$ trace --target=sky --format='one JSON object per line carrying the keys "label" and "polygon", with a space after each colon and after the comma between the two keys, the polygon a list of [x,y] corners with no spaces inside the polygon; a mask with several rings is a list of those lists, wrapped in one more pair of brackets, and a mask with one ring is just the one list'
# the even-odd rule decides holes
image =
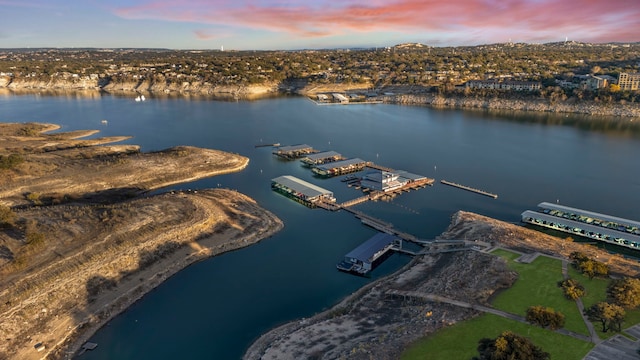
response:
{"label": "sky", "polygon": [[367,47],[382,47],[405,43],[420,43],[433,46],[453,46],[513,42],[540,43],[570,40],[586,42],[640,42],[640,0],[261,0],[0,0],[0,48],[57,47],[206,49],[245,50],[277,50]]}

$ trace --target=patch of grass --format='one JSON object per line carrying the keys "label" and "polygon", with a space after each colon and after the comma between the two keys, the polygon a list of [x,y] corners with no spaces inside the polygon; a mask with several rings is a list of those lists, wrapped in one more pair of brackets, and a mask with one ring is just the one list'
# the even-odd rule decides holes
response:
{"label": "patch of grass", "polygon": [[568,330],[583,334],[588,335],[588,330],[574,301],[565,298],[562,290],[557,283],[563,280],[561,260],[540,256],[530,264],[518,263],[511,260],[508,261],[508,266],[519,274],[518,280],[511,288],[498,295],[493,301],[492,305],[497,309],[524,316],[529,307],[539,305],[552,308],[565,315],[566,322],[564,328]]}
{"label": "patch of grass", "polygon": [[609,279],[597,278],[590,279],[572,266],[570,264],[568,268],[568,273],[570,277],[577,280],[584,286],[586,294],[582,299],[585,309],[599,302],[606,301],[607,296],[606,291],[607,287],[611,281]]}
{"label": "patch of grass", "polygon": [[494,249],[491,253],[491,254],[496,255],[508,260],[514,260],[521,256],[521,255],[522,254],[503,249]]}
{"label": "patch of grass", "polygon": [[477,354],[478,341],[482,338],[496,338],[502,331],[509,330],[531,339],[533,343],[552,355],[550,359],[577,360],[581,359],[592,349],[593,344],[537,327],[507,319],[491,314],[486,314],[442,330],[417,342],[404,351],[400,359],[404,360],[423,359],[435,360],[470,359]]}
{"label": "patch of grass", "polygon": [[[568,271],[569,276],[577,280],[585,287],[586,293],[582,299],[584,307],[586,309],[599,302],[607,301],[607,295],[606,290],[611,281],[609,278],[596,278],[590,279],[586,276],[582,274],[577,270],[570,266]],[[623,324],[623,329],[630,327],[636,324],[640,323],[640,309],[626,309],[626,314],[625,321]],[[607,339],[620,333],[614,332],[608,332],[604,333],[600,330],[602,329],[600,322],[592,322],[595,330],[601,339]]]}

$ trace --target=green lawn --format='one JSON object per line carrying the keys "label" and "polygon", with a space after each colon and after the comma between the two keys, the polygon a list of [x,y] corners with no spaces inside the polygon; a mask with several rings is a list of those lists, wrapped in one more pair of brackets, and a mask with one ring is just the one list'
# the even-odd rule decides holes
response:
{"label": "green lawn", "polygon": [[[540,256],[530,264],[518,263],[512,260],[508,261],[508,266],[519,274],[518,280],[511,288],[501,293],[494,299],[492,304],[495,308],[519,315],[526,316],[526,310],[531,306],[539,305],[552,308],[564,314],[566,320],[564,328],[568,330],[583,334],[588,335],[588,330],[574,301],[566,299],[557,283],[563,280],[561,261],[556,259]],[[497,255],[502,256],[499,252]]]}
{"label": "green lawn", "polygon": [[[571,266],[569,268],[569,276],[574,279],[578,280],[585,288],[586,294],[582,299],[585,309],[590,307],[595,304],[607,300],[606,289],[611,281],[610,279],[598,278],[590,279],[582,274]],[[631,310],[626,310],[626,319],[623,325],[623,329],[631,326],[640,323],[640,309],[635,309]],[[601,324],[598,322],[594,322],[594,327],[602,339],[606,339],[618,334],[614,332],[601,333]]]}
{"label": "green lawn", "polygon": [[499,256],[508,260],[514,260],[521,256],[521,254],[514,252],[502,249],[496,249],[491,252],[491,254]]}
{"label": "green lawn", "polygon": [[582,359],[592,348],[593,344],[582,341],[534,326],[507,319],[491,314],[485,314],[478,317],[444,329],[414,344],[402,354],[401,359],[405,360],[422,359],[437,360],[470,359],[477,354],[478,341],[482,338],[496,338],[502,331],[509,330],[531,339],[533,343],[551,354],[551,359],[576,360]]}
{"label": "green lawn", "polygon": [[606,301],[606,289],[610,282],[610,279],[598,278],[590,279],[582,274],[577,270],[573,266],[569,265],[568,270],[569,276],[582,284],[585,288],[586,295],[582,299],[585,309],[599,302]]}
{"label": "green lawn", "polygon": [[[449,327],[418,341],[404,352],[401,358],[405,360],[422,359],[438,360],[443,359],[469,359],[476,355],[478,342],[482,337],[495,338],[503,331],[509,330],[529,338],[538,346],[550,353],[552,359],[581,359],[592,349],[593,344],[560,334],[535,326],[514,321],[490,314],[484,314],[479,317]],[[518,280],[512,287],[497,295],[491,304],[497,309],[524,316],[529,306],[540,305],[552,308],[563,313],[566,318],[565,329],[588,335],[588,331],[574,301],[565,298],[561,288],[556,285],[563,279],[560,260],[540,256],[531,264],[518,263],[514,261],[520,254],[498,248],[491,253],[505,258],[510,268],[519,274]],[[568,265],[569,276],[577,280],[585,287],[586,296],[582,299],[586,309],[599,301],[606,301],[606,290],[610,279],[590,279]],[[628,310],[624,328],[640,323],[640,310]],[[600,323],[593,323],[601,339],[609,338],[617,333],[600,333]]]}

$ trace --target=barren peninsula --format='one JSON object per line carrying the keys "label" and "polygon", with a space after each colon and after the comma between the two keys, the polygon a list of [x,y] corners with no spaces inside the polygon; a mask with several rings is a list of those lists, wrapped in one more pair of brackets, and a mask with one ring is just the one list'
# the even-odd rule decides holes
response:
{"label": "barren peninsula", "polygon": [[125,138],[81,139],[95,132],[47,133],[58,126],[43,124],[0,124],[0,153],[3,167],[0,171],[0,275],[0,357],[17,359],[60,358],[77,351],[96,330],[160,283],[193,262],[254,243],[277,232],[284,225],[277,217],[262,208],[252,199],[235,191],[222,189],[167,193],[153,196],[140,196],[146,191],[201,178],[242,170],[250,160],[244,157],[219,151],[187,147],[178,147],[154,153],[141,153],[136,145],[105,145]]}

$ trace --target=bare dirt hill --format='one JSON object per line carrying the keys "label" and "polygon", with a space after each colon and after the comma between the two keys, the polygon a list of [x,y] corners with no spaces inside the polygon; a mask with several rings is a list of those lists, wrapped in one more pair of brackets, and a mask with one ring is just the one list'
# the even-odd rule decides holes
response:
{"label": "bare dirt hill", "polygon": [[235,191],[222,189],[167,193],[153,196],[138,196],[142,192],[173,184],[240,170],[248,164],[248,158],[219,151],[189,147],[178,147],[154,153],[140,153],[138,147],[129,145],[104,145],[124,138],[81,140],[93,131],[48,134],[43,132],[56,129],[56,125],[38,124],[0,124],[0,340],[0,359],[17,359],[62,358],[76,351],[98,328],[170,276],[196,261],[227,251],[250,245],[273,234],[283,226],[281,221],[248,197]]}

